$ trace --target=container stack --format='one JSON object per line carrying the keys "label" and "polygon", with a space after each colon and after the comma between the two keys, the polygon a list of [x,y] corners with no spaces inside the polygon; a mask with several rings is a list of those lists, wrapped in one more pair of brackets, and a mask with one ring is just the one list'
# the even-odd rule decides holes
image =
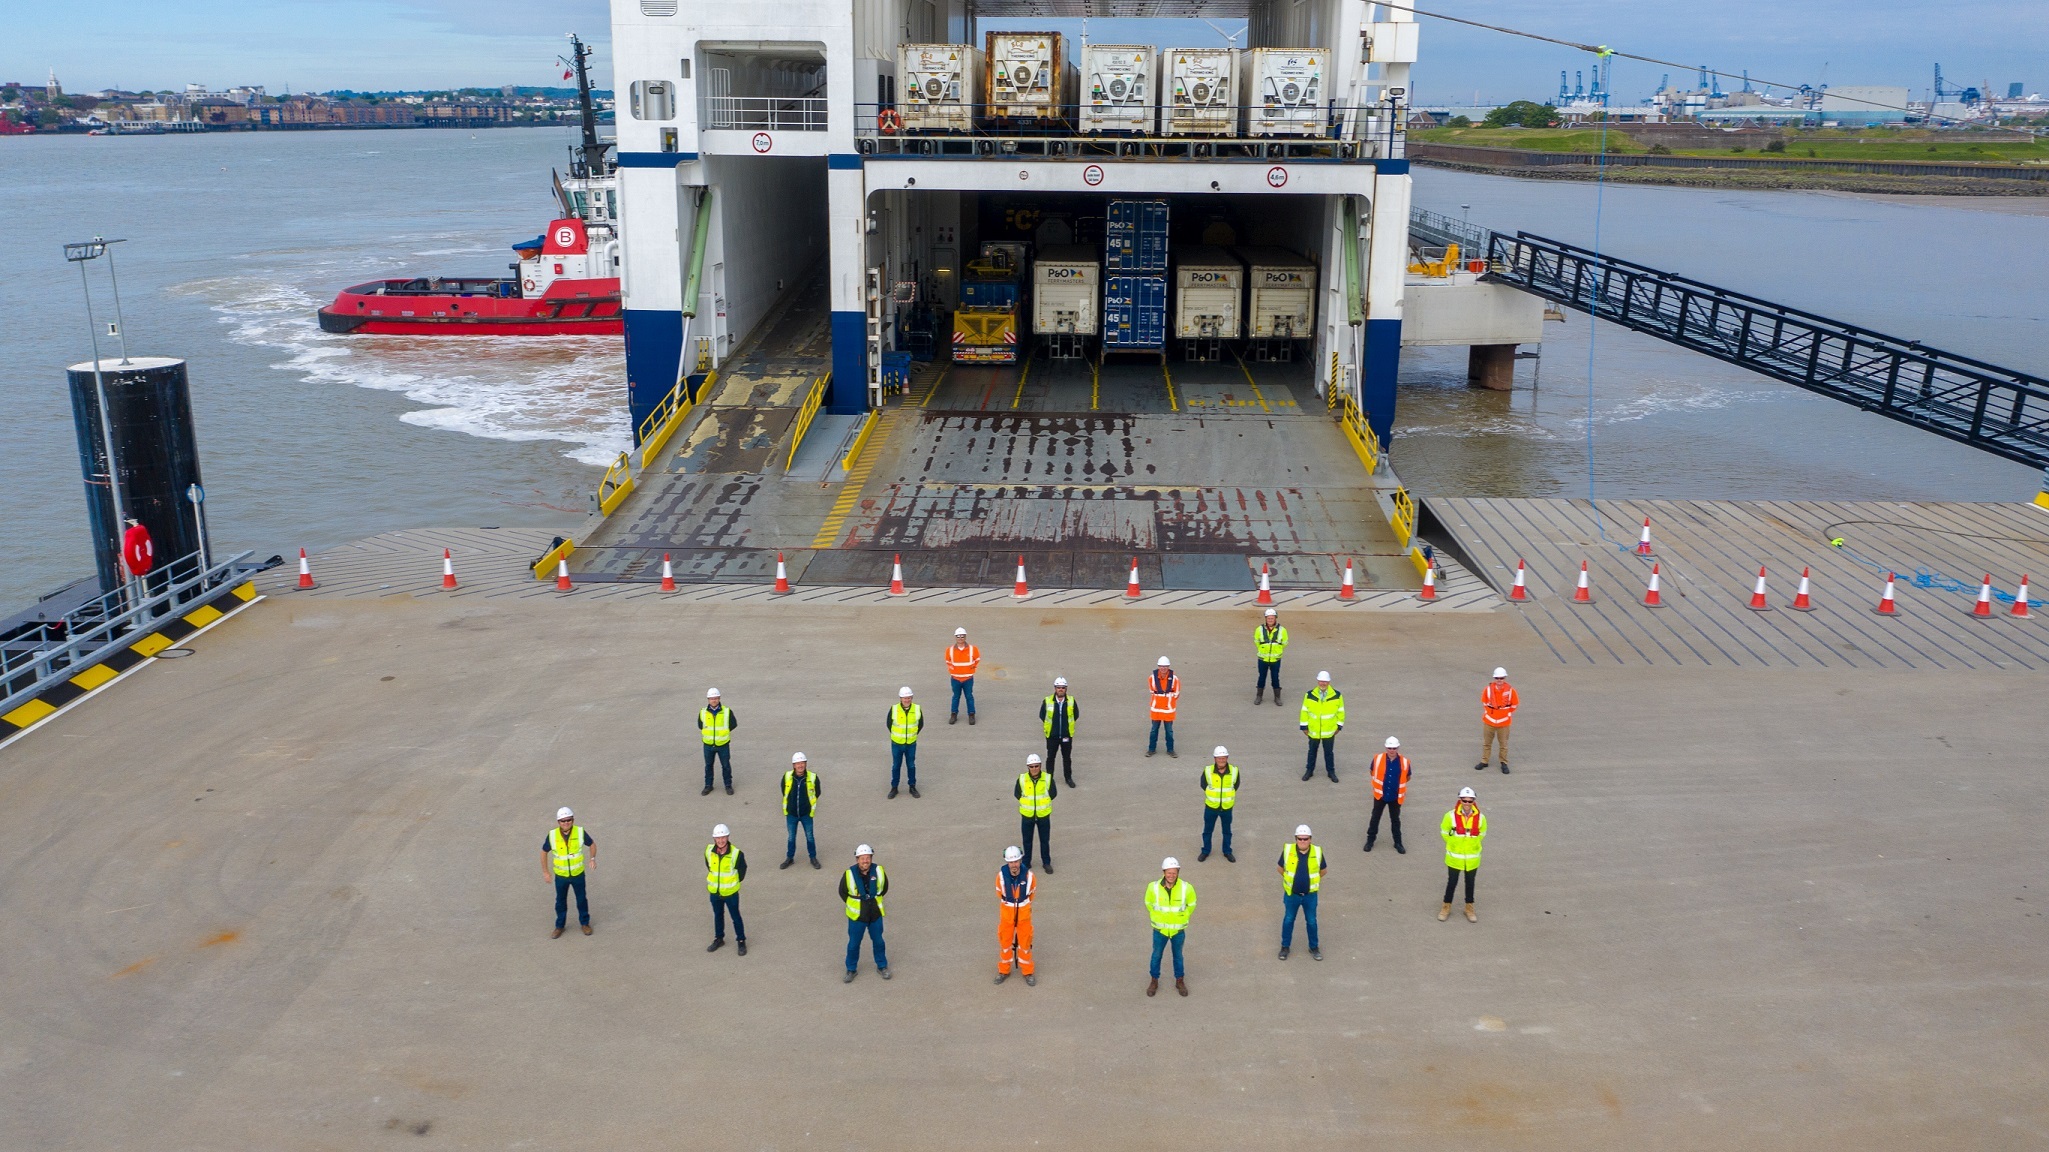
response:
{"label": "container stack", "polygon": [[1103,338],[1104,352],[1141,352],[1157,354],[1164,360],[1168,312],[1167,274],[1169,257],[1169,214],[1166,200],[1111,200],[1105,226]]}

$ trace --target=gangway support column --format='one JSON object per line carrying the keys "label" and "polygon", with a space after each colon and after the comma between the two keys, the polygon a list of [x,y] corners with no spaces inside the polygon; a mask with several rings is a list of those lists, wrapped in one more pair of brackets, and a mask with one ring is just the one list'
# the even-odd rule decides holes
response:
{"label": "gangway support column", "polygon": [[868,410],[868,350],[865,290],[865,265],[867,221],[865,175],[859,153],[828,155],[829,291],[831,314],[832,378],[826,409],[833,414],[862,414]]}
{"label": "gangway support column", "polygon": [[[1412,195],[1408,161],[1404,154],[1377,158],[1369,213],[1366,316],[1360,404],[1383,447],[1389,443],[1394,418]],[[1414,30],[1395,26],[1414,23],[1414,13],[1404,8],[1376,6],[1378,22],[1370,26],[1371,52],[1380,72],[1373,87],[1383,114],[1400,121],[1411,102],[1411,70],[1417,54]],[[1390,130],[1384,138],[1391,142],[1406,141],[1400,130]]]}
{"label": "gangway support column", "polygon": [[1492,390],[1512,391],[1517,344],[1512,344],[1469,345],[1468,384]]}

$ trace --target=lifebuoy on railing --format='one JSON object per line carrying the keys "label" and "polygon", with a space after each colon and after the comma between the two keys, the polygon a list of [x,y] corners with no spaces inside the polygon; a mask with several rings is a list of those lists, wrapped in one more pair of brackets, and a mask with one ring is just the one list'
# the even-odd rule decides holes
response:
{"label": "lifebuoy on railing", "polygon": [[894,108],[885,108],[880,111],[878,118],[878,125],[881,132],[888,133],[898,133],[902,131],[903,125],[899,114]]}
{"label": "lifebuoy on railing", "polygon": [[532,291],[536,285],[535,281],[531,277],[524,280],[523,286],[526,291]]}

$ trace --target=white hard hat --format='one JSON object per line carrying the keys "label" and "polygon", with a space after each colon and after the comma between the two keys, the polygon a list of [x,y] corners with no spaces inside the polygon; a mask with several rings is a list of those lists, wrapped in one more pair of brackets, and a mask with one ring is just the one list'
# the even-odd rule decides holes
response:
{"label": "white hard hat", "polygon": [[574,813],[570,808],[565,806],[558,809],[556,820],[569,819],[574,819]]}
{"label": "white hard hat", "polygon": [[1389,749],[1400,748],[1400,742],[1398,738],[1390,735],[1385,741],[1384,746]]}
{"label": "white hard hat", "polygon": [[1229,754],[1225,746],[1220,745],[1213,748],[1212,757],[1228,757]]}
{"label": "white hard hat", "polygon": [[724,837],[730,837],[730,830],[726,824],[721,823],[715,825],[712,831],[713,838]]}
{"label": "white hard hat", "polygon": [[1026,762],[1027,766],[1034,766],[1043,764],[1040,755],[1034,753],[1027,756]]}
{"label": "white hard hat", "polygon": [[806,755],[800,751],[793,754],[791,763],[809,763]]}
{"label": "white hard hat", "polygon": [[873,850],[868,844],[859,844],[854,853],[857,858],[864,855],[873,856]]}
{"label": "white hard hat", "polygon": [[1277,611],[1273,608],[1267,608],[1264,613],[1265,616],[1277,616]]}
{"label": "white hard hat", "polygon": [[1492,674],[1493,678],[1506,678],[1507,674],[1504,667],[1496,667]]}
{"label": "white hard hat", "polygon": [[1298,837],[1307,837],[1313,835],[1310,828],[1307,824],[1297,825],[1294,835]]}
{"label": "white hard hat", "polygon": [[1022,854],[1019,848],[1013,845],[1006,848],[1003,855],[1004,862],[1016,862],[1022,860]]}
{"label": "white hard hat", "polygon": [[1165,656],[1161,656],[1157,662],[1157,667],[1170,667],[1170,662],[1169,658]]}
{"label": "white hard hat", "polygon": [[1177,858],[1169,856],[1164,858],[1161,866],[1163,871],[1171,869],[1178,870],[1180,867],[1180,863]]}
{"label": "white hard hat", "polygon": [[913,696],[912,689],[908,686],[904,686],[900,688],[899,695],[900,698],[909,698]]}
{"label": "white hard hat", "polygon": [[1053,687],[1069,687],[1066,677],[1056,677],[1053,683]]}
{"label": "white hard hat", "polygon": [[717,688],[713,687],[708,689],[706,695],[708,699],[713,698],[718,698],[721,694]]}
{"label": "white hard hat", "polygon": [[1331,674],[1327,671],[1320,671],[1316,678],[1318,682],[1327,683],[1331,681]]}
{"label": "white hard hat", "polygon": [[1460,790],[1459,795],[1459,799],[1476,799],[1476,794],[1473,788],[1469,787],[1465,787]]}
{"label": "white hard hat", "polygon": [[954,633],[955,637],[965,637],[967,634],[967,630],[963,627],[957,627]]}

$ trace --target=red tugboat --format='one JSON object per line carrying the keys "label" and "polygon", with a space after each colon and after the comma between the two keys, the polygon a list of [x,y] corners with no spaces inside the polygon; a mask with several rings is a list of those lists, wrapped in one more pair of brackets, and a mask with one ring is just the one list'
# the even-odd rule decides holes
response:
{"label": "red tugboat", "polygon": [[616,167],[609,142],[598,139],[587,66],[591,50],[572,35],[572,61],[582,116],[582,144],[573,148],[568,179],[557,178],[554,188],[563,213],[535,240],[512,246],[519,258],[507,277],[425,277],[373,281],[347,288],[317,314],[322,331],[335,334],[420,335],[623,335],[616,192]]}

